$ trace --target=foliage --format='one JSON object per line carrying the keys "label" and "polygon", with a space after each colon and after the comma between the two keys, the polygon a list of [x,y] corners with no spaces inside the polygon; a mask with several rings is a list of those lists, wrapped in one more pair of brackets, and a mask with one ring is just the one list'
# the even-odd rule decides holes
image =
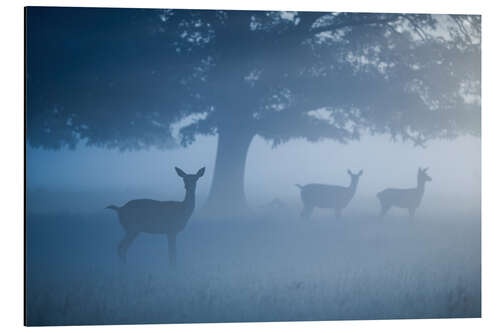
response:
{"label": "foliage", "polygon": [[450,138],[464,134],[480,135],[480,49],[481,23],[480,16],[293,12],[46,8],[28,8],[27,15],[27,133],[30,145],[57,149],[64,146],[74,147],[80,139],[90,145],[121,149],[168,148],[176,144],[177,130],[183,146],[192,143],[198,134],[210,135],[233,128],[266,138],[276,145],[295,137],[302,137],[312,141],[328,138],[343,142],[359,138],[362,133],[389,133],[394,137],[420,144],[432,138]]}

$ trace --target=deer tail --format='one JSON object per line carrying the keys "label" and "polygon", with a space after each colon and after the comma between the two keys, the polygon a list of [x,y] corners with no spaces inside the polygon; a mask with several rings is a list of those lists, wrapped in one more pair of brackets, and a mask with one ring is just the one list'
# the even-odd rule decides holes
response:
{"label": "deer tail", "polygon": [[118,209],[120,208],[115,205],[110,205],[104,208],[107,209],[111,209],[116,211],[120,210]]}
{"label": "deer tail", "polygon": [[301,191],[304,187],[304,186],[297,184],[294,185],[297,186]]}

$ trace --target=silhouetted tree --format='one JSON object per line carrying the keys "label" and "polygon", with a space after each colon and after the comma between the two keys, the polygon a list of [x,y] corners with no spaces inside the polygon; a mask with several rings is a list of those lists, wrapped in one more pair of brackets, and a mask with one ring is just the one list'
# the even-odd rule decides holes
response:
{"label": "silhouetted tree", "polygon": [[418,146],[433,138],[451,138],[465,134],[480,135],[480,50],[481,24],[479,16],[452,15],[375,14],[298,12],[157,10],[32,8],[27,11],[27,134],[30,145],[57,149],[66,145],[72,147],[81,139],[87,144],[122,149],[140,149],[152,146],[168,148],[175,144],[172,125],[184,118],[188,124],[180,130],[181,145],[190,145],[198,135],[218,135],[216,163],[208,205],[214,207],[219,201],[236,210],[245,206],[244,177],[246,156],[252,138],[258,135],[277,145],[297,136],[312,141],[328,138],[342,143],[358,139],[362,133],[389,133],[393,138],[412,141]]}

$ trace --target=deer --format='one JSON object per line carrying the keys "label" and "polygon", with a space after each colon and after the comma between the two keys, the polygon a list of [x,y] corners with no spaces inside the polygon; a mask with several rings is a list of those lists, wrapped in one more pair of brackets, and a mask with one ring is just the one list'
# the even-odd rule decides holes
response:
{"label": "deer", "polygon": [[363,170],[361,170],[357,173],[353,173],[350,169],[346,171],[350,177],[350,185],[346,187],[337,185],[315,184],[316,183],[304,185],[294,184],[300,189],[300,193],[303,204],[303,209],[301,213],[301,218],[309,218],[311,215],[315,207],[320,208],[334,208],[336,219],[340,219],[343,209],[347,206],[354,196],[359,182],[359,177],[363,174]]}
{"label": "deer", "polygon": [[403,189],[389,188],[377,193],[377,196],[381,205],[380,217],[383,218],[391,207],[394,206],[408,209],[410,220],[414,220],[415,210],[419,207],[422,200],[425,188],[425,183],[433,180],[427,173],[428,168],[423,169],[419,167],[417,175],[417,187],[413,188]]}
{"label": "deer", "polygon": [[205,171],[205,167],[199,169],[196,174],[187,174],[179,168],[175,167],[176,174],[183,179],[184,185],[186,191],[185,196],[183,201],[160,201],[148,199],[138,199],[129,201],[124,205],[120,207],[113,205],[105,207],[117,212],[119,221],[125,232],[123,239],[119,243],[117,249],[118,255],[122,262],[126,262],[126,258],[127,252],[132,243],[141,232],[153,234],[166,234],[168,239],[168,251],[169,263],[172,267],[176,265],[176,235],[184,229],[194,210],[195,206],[195,193],[197,181],[202,177]]}

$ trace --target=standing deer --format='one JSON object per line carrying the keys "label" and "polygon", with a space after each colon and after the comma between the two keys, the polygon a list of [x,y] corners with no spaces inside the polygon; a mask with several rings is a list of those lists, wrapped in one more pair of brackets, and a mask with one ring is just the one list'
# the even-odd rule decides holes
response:
{"label": "standing deer", "polygon": [[413,220],[416,208],[420,205],[424,192],[426,181],[432,181],[431,177],[427,175],[428,168],[423,169],[418,167],[417,180],[417,188],[402,189],[388,188],[378,193],[377,196],[381,204],[381,209],[380,216],[383,217],[392,206],[408,209],[410,219]]}
{"label": "standing deer", "polygon": [[354,196],[359,181],[359,177],[363,174],[363,170],[359,171],[359,173],[355,174],[348,170],[348,173],[351,179],[350,186],[346,187],[336,185],[314,184],[309,184],[302,186],[296,183],[296,185],[301,191],[301,197],[303,204],[303,209],[300,215],[304,218],[308,218],[311,216],[312,212],[315,207],[322,208],[333,208],[337,219],[341,218],[341,212],[348,204]]}
{"label": "standing deer", "polygon": [[131,200],[121,207],[111,205],[105,208],[114,210],[118,213],[119,221],[125,231],[125,235],[118,245],[118,254],[122,261],[126,261],[127,250],[139,233],[166,234],[168,238],[168,247],[169,263],[174,267],[176,262],[176,235],[184,229],[193,212],[195,205],[195,194],[196,184],[199,178],[202,177],[205,171],[205,167],[201,168],[196,174],[187,174],[179,168],[175,167],[177,174],[183,179],[186,191],[185,197],[183,201],[159,201],[148,199],[143,199]]}

